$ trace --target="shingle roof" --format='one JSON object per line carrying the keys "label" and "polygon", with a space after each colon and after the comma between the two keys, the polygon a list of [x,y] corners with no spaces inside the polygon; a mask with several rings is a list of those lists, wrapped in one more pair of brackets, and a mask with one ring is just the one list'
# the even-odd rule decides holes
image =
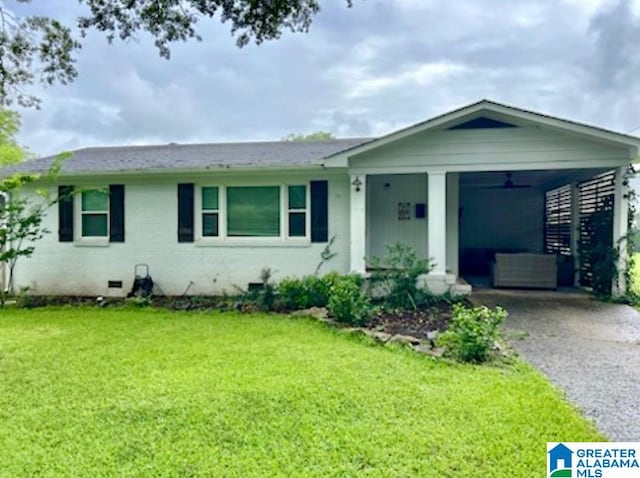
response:
{"label": "shingle roof", "polygon": [[[177,170],[186,171],[206,170],[231,167],[264,168],[312,165],[315,160],[320,160],[331,155],[369,141],[371,138],[351,138],[312,142],[289,142],[285,141],[265,142],[191,144],[174,144],[147,146],[132,146],[87,148],[74,151],[71,157],[62,163],[62,174],[79,174],[121,172],[157,172]],[[56,156],[49,156],[32,160],[0,170],[0,176],[17,172],[37,173],[47,171]]]}

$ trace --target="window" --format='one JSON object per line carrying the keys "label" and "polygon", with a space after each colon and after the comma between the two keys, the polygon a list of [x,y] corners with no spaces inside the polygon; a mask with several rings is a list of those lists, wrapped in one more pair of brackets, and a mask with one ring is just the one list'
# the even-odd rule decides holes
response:
{"label": "window", "polygon": [[[193,194],[186,194],[184,184],[178,187],[179,216],[178,220],[179,242],[193,242],[195,236],[203,240],[211,240],[216,243],[221,240],[237,238],[260,238],[305,240],[310,238],[310,204],[308,184],[239,186],[202,186],[195,190],[195,202]],[[195,204],[195,212],[180,214],[187,204]],[[191,231],[191,237],[180,233],[183,229]]]}
{"label": "window", "polygon": [[303,185],[296,185],[292,186],[288,186],[288,237],[306,237],[306,228],[307,188]]}
{"label": "window", "polygon": [[[75,242],[79,245],[107,245],[111,243],[125,243],[125,186],[121,184],[112,184],[104,188],[93,188],[77,189],[72,185],[58,185],[58,242]],[[77,195],[73,191],[78,191]]]}
{"label": "window", "polygon": [[109,233],[109,192],[105,189],[91,189],[82,191],[81,196],[81,237],[108,237]]}
{"label": "window", "polygon": [[202,237],[219,237],[219,187],[204,187],[201,189],[202,213]]}
{"label": "window", "polygon": [[257,186],[255,187],[227,187],[227,235],[231,237],[280,237],[280,186]]}

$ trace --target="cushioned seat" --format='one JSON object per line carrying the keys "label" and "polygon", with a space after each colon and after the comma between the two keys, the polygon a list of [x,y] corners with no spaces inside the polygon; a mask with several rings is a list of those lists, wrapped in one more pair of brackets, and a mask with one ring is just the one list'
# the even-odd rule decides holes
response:
{"label": "cushioned seat", "polygon": [[494,287],[517,288],[557,289],[557,271],[556,256],[552,255],[525,253],[511,254],[497,253],[495,256],[495,261],[492,265],[492,283]]}

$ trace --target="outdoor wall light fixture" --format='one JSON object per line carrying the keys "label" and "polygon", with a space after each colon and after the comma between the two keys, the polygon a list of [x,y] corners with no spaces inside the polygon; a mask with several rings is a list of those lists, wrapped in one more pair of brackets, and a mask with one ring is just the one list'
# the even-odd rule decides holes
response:
{"label": "outdoor wall light fixture", "polygon": [[387,181],[384,185],[384,189],[385,191],[389,191],[391,188],[391,184],[388,182]]}
{"label": "outdoor wall light fixture", "polygon": [[352,186],[354,186],[356,192],[359,192],[363,183],[362,182],[357,175],[356,178],[351,182]]}

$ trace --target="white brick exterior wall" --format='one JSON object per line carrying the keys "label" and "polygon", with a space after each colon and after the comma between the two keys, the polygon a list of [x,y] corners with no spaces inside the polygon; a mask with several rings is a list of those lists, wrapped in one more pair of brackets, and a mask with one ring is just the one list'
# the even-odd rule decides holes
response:
{"label": "white brick exterior wall", "polygon": [[[349,187],[347,174],[287,173],[265,175],[202,175],[167,178],[115,177],[89,183],[64,179],[62,183],[81,187],[114,184],[125,184],[125,242],[102,245],[84,245],[79,241],[65,243],[58,241],[58,207],[50,209],[44,223],[51,232],[36,245],[36,250],[31,258],[19,260],[16,273],[15,290],[28,286],[33,294],[60,294],[97,296],[124,295],[131,290],[135,263],[147,263],[150,268],[150,274],[166,295],[181,295],[192,281],[188,294],[197,295],[235,293],[234,284],[245,288],[249,282],[258,282],[261,269],[268,266],[272,269],[276,281],[288,276],[299,276],[313,273],[319,261],[325,243],[290,244],[285,240],[274,240],[262,245],[250,240],[240,246],[237,241],[215,245],[202,245],[198,243],[177,243],[177,183],[192,182],[203,185],[228,184],[244,185],[297,183],[323,179],[329,179],[329,236],[337,236],[332,249],[338,255],[322,268],[323,273],[335,270],[345,274],[349,268]],[[123,282],[123,289],[108,289],[109,280]],[[75,229],[80,228],[76,220]]]}

